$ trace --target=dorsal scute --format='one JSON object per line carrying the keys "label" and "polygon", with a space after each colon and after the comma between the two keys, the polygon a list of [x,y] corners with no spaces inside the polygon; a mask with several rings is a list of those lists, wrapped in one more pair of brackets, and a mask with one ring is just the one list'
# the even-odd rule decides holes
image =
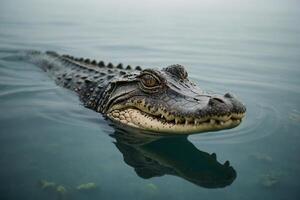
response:
{"label": "dorsal scute", "polygon": [[[129,70],[134,70],[141,71],[142,69],[139,65],[135,67],[133,67],[130,65],[125,66],[127,67],[124,67],[122,63],[117,64],[119,65],[114,65],[110,62],[107,64],[105,64],[105,62],[101,60],[98,62],[97,60],[93,59],[86,58],[82,57],[76,57],[66,54],[60,55],[53,51],[47,51],[49,52],[45,52],[49,55],[60,58],[62,61],[67,62],[73,63],[73,64],[78,66],[79,67],[84,69],[86,67],[85,65],[93,66],[103,68],[110,68],[108,69],[116,68],[116,70],[124,70],[122,69]],[[123,74],[122,72],[121,74]]]}
{"label": "dorsal scute", "polygon": [[131,70],[132,69],[130,65],[127,65],[126,70]]}
{"label": "dorsal scute", "polygon": [[108,63],[107,67],[109,68],[113,68],[114,67],[112,63]]}
{"label": "dorsal scute", "polygon": [[143,70],[142,69],[140,66],[136,66],[135,69],[139,71]]}
{"label": "dorsal scute", "polygon": [[98,66],[100,67],[104,67],[105,65],[106,64],[102,61],[99,61]]}
{"label": "dorsal scute", "polygon": [[117,66],[118,69],[123,69],[123,64],[121,63],[120,62]]}

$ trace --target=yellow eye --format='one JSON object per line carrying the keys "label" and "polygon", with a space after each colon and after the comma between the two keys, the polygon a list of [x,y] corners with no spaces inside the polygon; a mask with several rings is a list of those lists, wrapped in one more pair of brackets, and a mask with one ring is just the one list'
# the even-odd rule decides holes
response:
{"label": "yellow eye", "polygon": [[158,85],[159,85],[159,83],[157,79],[153,76],[149,74],[144,74],[141,78],[141,80],[144,86],[149,87],[154,87]]}

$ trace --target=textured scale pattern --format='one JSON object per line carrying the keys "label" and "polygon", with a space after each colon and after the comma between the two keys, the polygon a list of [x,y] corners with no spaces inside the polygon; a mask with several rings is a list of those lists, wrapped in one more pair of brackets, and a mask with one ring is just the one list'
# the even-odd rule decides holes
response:
{"label": "textured scale pattern", "polygon": [[83,103],[85,107],[89,108],[103,114],[117,124],[145,130],[173,133],[193,133],[199,131],[220,130],[226,128],[231,128],[239,124],[246,110],[244,105],[227,92],[225,95],[207,93],[201,89],[195,84],[188,79],[188,73],[182,65],[171,65],[160,70],[158,69],[149,68],[142,70],[140,66],[132,67],[128,64],[126,67],[121,64],[115,65],[85,58],[78,58],[67,55],[59,55],[54,52],[49,52],[43,53],[34,51],[26,54],[26,59],[38,65],[50,75],[56,82],[59,85],[76,92]]}
{"label": "textured scale pattern", "polygon": [[51,69],[54,63],[43,63],[43,67],[47,66],[46,70],[52,70],[52,71],[54,77],[57,84],[66,88],[74,91],[79,94],[81,100],[85,105],[85,106],[90,108],[95,109],[99,112],[103,109],[98,109],[95,107],[99,105],[99,100],[101,100],[103,95],[104,97],[108,93],[104,91],[104,88],[110,83],[112,79],[122,77],[127,77],[125,76],[132,73],[135,71],[141,71],[142,69],[139,65],[134,68],[128,65],[124,68],[122,63],[115,66],[111,63],[106,64],[102,61],[91,60],[87,58],[77,58],[72,56],[66,55],[61,56],[54,52],[46,52],[47,55],[54,59],[54,62],[59,62],[64,66],[57,70]]}

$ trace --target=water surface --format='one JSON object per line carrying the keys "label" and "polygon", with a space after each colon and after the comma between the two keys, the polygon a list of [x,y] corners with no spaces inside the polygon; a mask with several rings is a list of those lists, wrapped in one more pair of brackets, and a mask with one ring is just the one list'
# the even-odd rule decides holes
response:
{"label": "water surface", "polygon": [[[299,199],[300,153],[300,108],[299,104],[300,96],[300,48],[299,3],[295,1],[243,1],[233,0],[224,2],[210,1],[166,1],[162,3],[158,1],[113,1],[106,3],[95,1],[57,1],[33,0],[25,1],[5,0],[0,3],[0,167],[0,199],[7,199],[167,199]],[[75,94],[58,86],[38,67],[19,60],[8,60],[4,58],[15,54],[15,50],[51,50],[76,56],[100,59],[109,62],[154,67],[162,67],[177,63],[185,65],[191,79],[205,89],[222,93],[229,91],[237,95],[247,105],[247,116],[241,125],[235,129],[194,135],[184,138],[163,139],[143,138],[133,138],[116,131],[104,121],[101,115],[83,107]],[[43,190],[37,183],[41,180],[52,181],[66,188],[66,192],[62,197],[54,191]],[[90,182],[97,184],[97,189],[88,191],[77,191],[76,186]],[[224,168],[223,164],[228,159],[232,168]],[[217,160],[212,159],[211,153],[216,153]]]}

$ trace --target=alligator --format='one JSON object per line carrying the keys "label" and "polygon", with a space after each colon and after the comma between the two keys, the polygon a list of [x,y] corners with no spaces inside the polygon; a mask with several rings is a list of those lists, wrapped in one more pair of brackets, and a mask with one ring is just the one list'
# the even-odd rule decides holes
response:
{"label": "alligator", "polygon": [[98,61],[85,58],[74,57],[69,55],[61,55],[55,52],[49,51],[46,52],[32,51],[26,54],[26,60],[41,67],[44,71],[48,72],[58,85],[76,92],[84,106],[102,114],[114,124],[125,129],[134,129],[140,131],[145,131],[151,133],[170,134],[189,134],[227,129],[238,126],[241,122],[246,113],[246,109],[245,105],[230,93],[222,95],[204,91],[188,78],[188,74],[183,65],[176,64],[171,65],[160,70],[156,68],[147,68],[124,66],[121,63],[115,66],[111,63],[106,64],[102,61]]}

